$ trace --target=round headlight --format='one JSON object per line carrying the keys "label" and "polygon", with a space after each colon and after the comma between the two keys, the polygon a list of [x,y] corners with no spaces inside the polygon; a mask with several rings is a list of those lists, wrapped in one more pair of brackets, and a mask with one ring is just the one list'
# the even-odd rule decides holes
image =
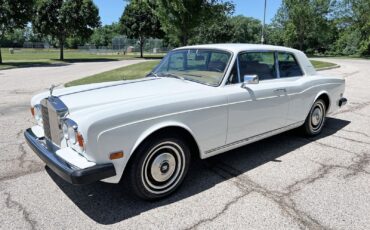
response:
{"label": "round headlight", "polygon": [[62,128],[63,133],[64,137],[64,138],[68,140],[69,139],[68,132],[68,127],[66,123],[63,123]]}

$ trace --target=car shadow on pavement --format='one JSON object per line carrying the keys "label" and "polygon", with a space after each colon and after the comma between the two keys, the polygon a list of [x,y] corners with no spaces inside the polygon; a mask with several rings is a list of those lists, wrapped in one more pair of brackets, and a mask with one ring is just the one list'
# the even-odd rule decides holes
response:
{"label": "car shadow on pavement", "polygon": [[[82,186],[75,186],[71,185],[60,178],[49,169],[46,170],[50,176],[65,194],[75,203],[77,207],[89,217],[100,224],[108,225],[116,223],[158,207],[164,206],[193,196],[205,191],[230,178],[237,176],[271,161],[282,163],[278,158],[312,142],[331,135],[337,132],[349,124],[349,121],[333,118],[328,118],[322,134],[313,138],[306,138],[301,135],[295,130],[289,131],[261,141],[203,160],[195,160],[189,170],[188,175],[183,184],[177,192],[166,198],[155,202],[150,202],[141,200],[128,192],[124,184],[110,184],[99,182],[93,184]],[[216,172],[221,167],[230,172],[225,174]]]}

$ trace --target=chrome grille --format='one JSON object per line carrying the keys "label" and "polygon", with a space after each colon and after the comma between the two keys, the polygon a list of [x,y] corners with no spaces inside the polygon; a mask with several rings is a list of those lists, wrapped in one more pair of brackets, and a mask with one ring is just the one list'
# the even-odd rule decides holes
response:
{"label": "chrome grille", "polygon": [[41,109],[43,124],[44,133],[45,137],[49,139],[50,141],[51,139],[51,135],[49,119],[49,115],[47,106],[46,106],[42,104],[41,105]]}
{"label": "chrome grille", "polygon": [[41,102],[41,108],[43,123],[44,133],[47,140],[58,146],[60,146],[63,137],[63,133],[61,129],[61,121],[68,111],[68,110],[64,103],[57,97],[52,96],[44,99]]}

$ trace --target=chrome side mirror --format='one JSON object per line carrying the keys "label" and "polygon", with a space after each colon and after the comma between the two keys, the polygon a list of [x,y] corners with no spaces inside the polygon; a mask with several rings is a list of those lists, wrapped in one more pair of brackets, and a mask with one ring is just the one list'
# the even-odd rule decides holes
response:
{"label": "chrome side mirror", "polygon": [[248,86],[246,85],[253,84],[258,84],[259,82],[259,77],[256,75],[244,75],[243,80],[243,82],[241,86],[243,88],[247,88]]}

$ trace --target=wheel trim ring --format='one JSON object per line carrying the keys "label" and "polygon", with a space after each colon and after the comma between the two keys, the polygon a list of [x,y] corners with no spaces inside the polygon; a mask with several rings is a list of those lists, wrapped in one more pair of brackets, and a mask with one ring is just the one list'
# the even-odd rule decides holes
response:
{"label": "wheel trim ring", "polygon": [[[313,109],[311,115],[310,123],[313,131],[316,132],[320,130],[324,122],[325,118],[325,107],[322,102],[318,102]],[[312,121],[314,113],[314,111],[317,109],[321,110],[320,111],[320,118],[318,124],[314,125]]]}
{"label": "wheel trim ring", "polygon": [[[154,185],[153,182],[152,184],[148,175],[148,171],[150,171],[151,165],[149,163],[155,154],[159,151],[163,149],[169,149],[173,150],[176,154],[177,158],[178,157],[180,156],[178,155],[176,149],[173,148],[168,146],[162,146],[158,148],[153,148],[151,152],[150,151],[150,156],[147,160],[143,169],[144,177],[145,177],[145,181],[144,181],[148,186],[154,188],[152,189],[160,190],[164,188],[169,184],[171,184],[178,175],[180,167],[178,167],[179,163],[176,163],[175,167],[176,167],[175,171],[171,177],[172,179],[161,186]],[[150,176],[155,180],[151,174]]]}
{"label": "wheel trim ring", "polygon": [[[184,172],[185,168],[185,156],[183,151],[181,147],[177,144],[173,142],[168,141],[166,142],[160,143],[151,149],[149,154],[148,154],[144,160],[144,164],[141,170],[141,176],[144,187],[149,191],[155,194],[162,194],[167,192],[175,187],[178,183],[177,183],[181,178]],[[151,184],[148,175],[148,164],[151,160],[155,153],[162,149],[170,147],[176,153],[177,159],[176,167],[177,167],[169,182],[165,183],[166,184],[162,186],[158,186]]]}

